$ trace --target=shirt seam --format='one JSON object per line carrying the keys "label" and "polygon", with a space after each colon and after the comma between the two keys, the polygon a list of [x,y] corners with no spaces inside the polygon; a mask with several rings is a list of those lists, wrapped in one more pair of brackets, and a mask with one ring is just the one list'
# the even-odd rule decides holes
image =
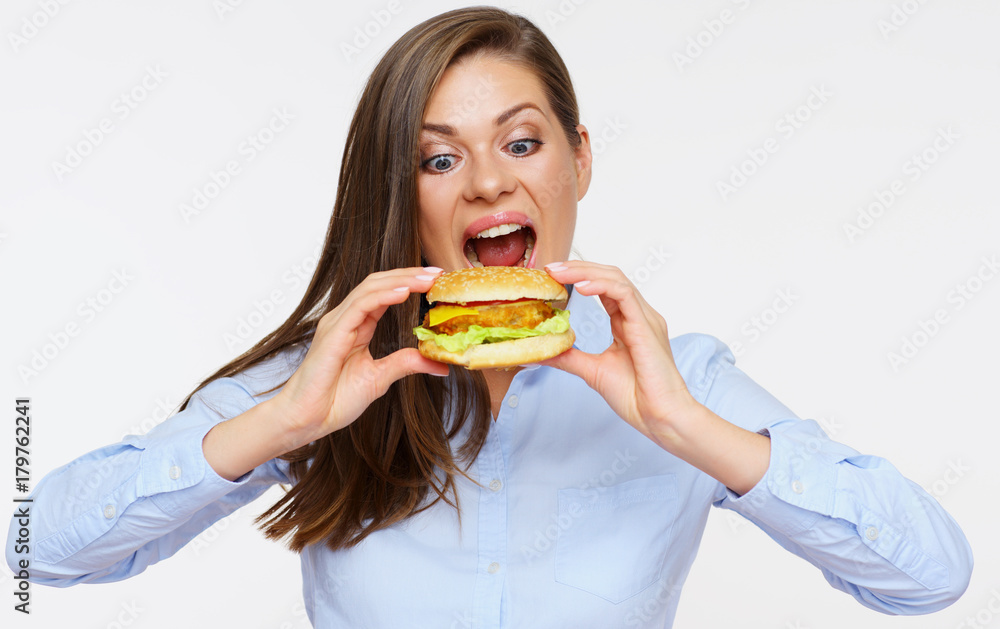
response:
{"label": "shirt seam", "polygon": [[[37,543],[39,547],[56,537],[74,528],[78,522],[84,519],[92,512],[86,510],[71,521],[68,525],[57,531],[39,540]],[[62,557],[59,561],[70,558],[107,533],[111,529],[109,528],[102,532],[93,539],[87,542],[81,547]],[[137,470],[111,491],[104,495],[106,496],[115,494],[124,487],[138,474]],[[118,511],[118,517],[112,525],[112,529],[127,507],[135,502],[138,497],[130,502]],[[103,502],[103,496],[100,502]],[[99,504],[97,509],[101,508]]]}

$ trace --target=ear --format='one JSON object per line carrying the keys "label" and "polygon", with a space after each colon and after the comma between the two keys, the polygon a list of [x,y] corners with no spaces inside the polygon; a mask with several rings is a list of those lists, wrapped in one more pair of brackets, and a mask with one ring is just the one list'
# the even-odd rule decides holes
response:
{"label": "ear", "polygon": [[578,200],[582,199],[589,188],[592,172],[592,164],[593,158],[589,136],[589,132],[584,125],[580,124],[576,128],[579,134],[581,142],[579,146],[574,149],[578,192]]}

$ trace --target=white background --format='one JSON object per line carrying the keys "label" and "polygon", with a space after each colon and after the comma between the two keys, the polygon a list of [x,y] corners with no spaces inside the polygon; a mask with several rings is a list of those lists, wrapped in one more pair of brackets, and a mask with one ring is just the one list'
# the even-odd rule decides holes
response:
{"label": "white background", "polygon": [[[698,3],[551,0],[503,4],[535,19],[565,57],[578,91],[584,123],[602,140],[590,192],[581,204],[576,249],[583,258],[621,266],[668,321],[672,335],[698,330],[743,346],[736,363],[800,415],[820,419],[836,439],[891,460],[909,477],[932,491],[964,527],[978,560],[969,592],[954,607],[925,618],[891,618],[872,612],[826,585],[818,570],[786,553],[755,528],[720,511],[713,514],[680,604],[676,627],[807,628],[872,627],[959,628],[968,616],[1000,626],[1000,554],[995,531],[1000,471],[995,455],[999,280],[978,281],[982,258],[1000,255],[1000,218],[996,198],[1000,97],[1000,5],[989,0],[944,2],[724,0]],[[76,456],[153,424],[200,380],[283,320],[305,288],[293,280],[296,267],[309,265],[331,211],[345,132],[361,86],[380,54],[407,29],[434,14],[466,2],[403,2],[384,28],[372,17],[389,3],[246,0],[226,13],[211,2],[71,2],[46,19],[39,1],[5,1],[0,18],[2,161],[0,165],[0,273],[2,300],[0,404],[11,417],[15,395],[33,398],[32,481]],[[216,526],[173,558],[126,582],[61,590],[34,585],[30,619],[13,612],[12,577],[0,570],[0,619],[17,627],[303,627],[298,559],[256,532],[250,521],[279,495],[276,491]],[[202,213],[185,222],[178,209],[232,159],[242,170]],[[113,127],[72,172],[59,177],[52,166],[107,117]],[[903,191],[853,242],[843,229],[898,178]],[[295,117],[251,162],[239,146],[267,124],[277,107]],[[770,138],[778,149],[726,198],[717,187]],[[167,74],[124,119],[119,95],[141,84],[149,66]],[[79,330],[34,376],[20,373],[70,323]],[[122,270],[133,279],[92,317],[78,305],[102,293]],[[5,422],[0,473],[12,477],[13,421]],[[900,352],[904,336],[922,345],[909,362],[894,369],[888,352]],[[948,317],[933,335],[914,335],[938,309]],[[366,26],[375,35],[349,59],[344,50]],[[941,129],[958,135],[943,153],[931,148]],[[914,180],[912,158],[925,152],[934,162]],[[783,313],[770,310],[780,290],[794,297]],[[813,110],[806,105],[813,87],[830,95]],[[959,308],[957,283],[979,291]],[[792,134],[775,122],[790,114],[800,122]],[[233,343],[242,323],[253,322],[251,337]]]}

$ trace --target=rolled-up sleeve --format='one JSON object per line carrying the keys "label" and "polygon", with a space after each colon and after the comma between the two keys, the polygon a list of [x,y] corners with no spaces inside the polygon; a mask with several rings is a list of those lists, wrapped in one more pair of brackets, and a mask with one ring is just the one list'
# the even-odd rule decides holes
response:
{"label": "rolled-up sleeve", "polygon": [[700,401],[724,419],[770,437],[770,462],[765,475],[753,489],[740,497],[720,484],[715,505],[742,514],[786,549],[817,566],[831,585],[852,595],[865,606],[889,614],[919,614],[937,611],[957,600],[968,586],[973,566],[972,551],[960,527],[932,496],[906,478],[884,458],[863,454],[828,437],[816,421],[800,419],[736,367],[730,350],[718,340],[706,336],[701,342],[713,345],[700,382]]}
{"label": "rolled-up sleeve", "polygon": [[[248,391],[243,379],[223,378],[211,382],[194,395],[186,408],[142,436],[127,436],[122,442],[93,451],[44,476],[31,495],[29,505],[32,542],[29,546],[31,582],[65,587],[76,583],[116,581],[138,574],[154,563],[167,558],[215,522],[255,499],[274,483],[288,482],[284,467],[274,460],[231,482],[219,476],[203,456],[202,439],[216,423],[240,414],[261,401]],[[13,566],[26,555],[14,553],[18,527],[16,516],[11,523],[6,552],[8,564]]]}

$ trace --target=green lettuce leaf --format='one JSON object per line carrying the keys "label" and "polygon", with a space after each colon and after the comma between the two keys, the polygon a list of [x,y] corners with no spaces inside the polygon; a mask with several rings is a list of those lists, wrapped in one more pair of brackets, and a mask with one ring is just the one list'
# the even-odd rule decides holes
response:
{"label": "green lettuce leaf", "polygon": [[455,352],[464,352],[468,347],[479,344],[529,337],[552,333],[561,333],[569,330],[569,310],[554,309],[556,314],[533,328],[484,327],[476,325],[469,326],[468,331],[451,335],[443,334],[437,334],[427,328],[420,326],[412,329],[419,340],[431,340],[448,351]]}

